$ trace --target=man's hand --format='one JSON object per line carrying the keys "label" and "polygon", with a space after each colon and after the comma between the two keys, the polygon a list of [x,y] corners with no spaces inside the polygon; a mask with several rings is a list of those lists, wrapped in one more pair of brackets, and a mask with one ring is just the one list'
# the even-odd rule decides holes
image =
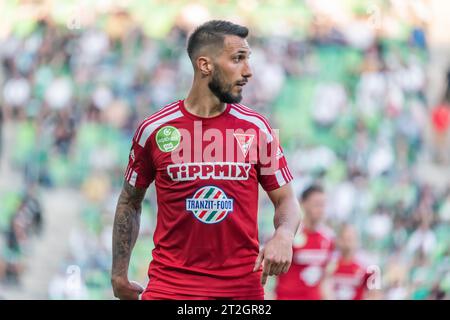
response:
{"label": "man's hand", "polygon": [[288,271],[292,261],[292,254],[293,250],[292,247],[294,235],[292,232],[278,228],[271,240],[268,241],[265,247],[261,249],[255,264],[253,271],[254,272],[260,269],[261,265],[263,265],[263,272],[261,280],[262,285],[265,285],[268,276],[276,275],[277,276]]}
{"label": "man's hand", "polygon": [[293,242],[294,236],[297,231],[300,221],[300,209],[299,204],[294,195],[291,182],[279,188],[268,192],[268,195],[275,207],[274,224],[276,230],[274,235],[260,252],[256,261],[254,268],[254,272],[260,269],[263,264],[263,272],[261,282],[264,286],[268,276],[273,275],[277,276],[288,271],[292,261],[293,249]]}
{"label": "man's hand", "polygon": [[125,278],[115,278],[111,281],[113,289],[114,295],[121,300],[139,300],[139,296],[145,289],[138,283],[134,281],[130,281]]}

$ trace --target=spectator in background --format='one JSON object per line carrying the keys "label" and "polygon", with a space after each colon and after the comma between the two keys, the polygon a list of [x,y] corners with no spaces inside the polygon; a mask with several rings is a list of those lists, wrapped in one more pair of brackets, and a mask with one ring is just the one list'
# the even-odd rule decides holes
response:
{"label": "spectator in background", "polygon": [[71,144],[75,134],[74,122],[72,117],[71,117],[68,109],[64,109],[57,113],[57,117],[56,124],[54,130],[54,134],[55,146],[60,153],[64,155],[68,155]]}
{"label": "spectator in background", "polygon": [[3,108],[0,108],[0,159],[2,158],[3,144],[3,123],[4,121]]}
{"label": "spectator in background", "polygon": [[33,235],[40,234],[42,230],[42,212],[40,203],[36,196],[36,190],[33,186],[29,186],[19,205],[17,212],[11,217],[9,227],[5,234],[5,243],[2,248],[3,264],[0,256],[0,280],[4,277],[7,283],[17,284],[20,283],[20,276],[24,269],[22,258],[27,246],[29,240]]}
{"label": "spectator in background", "polygon": [[6,247],[4,243],[4,239],[2,238],[0,238],[0,250],[3,250],[1,251],[0,252],[0,283],[4,280],[6,275],[7,263],[4,256],[3,249],[4,248]]}
{"label": "spectator in background", "polygon": [[[343,224],[341,228],[336,241],[337,249],[331,261],[327,267],[326,274],[323,284],[323,290],[325,299],[332,300],[357,300],[366,299],[373,295],[369,295],[370,290],[377,289],[376,286],[380,284],[380,279],[375,279],[375,283],[369,283],[369,278],[372,274],[374,270],[370,269],[368,264],[364,259],[360,251],[358,252],[359,241],[356,229],[351,225],[347,224]],[[372,284],[374,287],[370,287]]]}
{"label": "spectator in background", "polygon": [[435,283],[432,288],[430,295],[426,298],[429,300],[441,300],[448,299],[448,297],[446,297],[446,293],[445,292],[438,283]]}
{"label": "spectator in background", "polygon": [[449,68],[446,75],[446,83],[444,91],[444,97],[441,102],[432,108],[431,115],[431,123],[432,123],[435,153],[436,160],[443,165],[448,165],[450,162],[450,140],[449,136],[450,116],[450,68]]}
{"label": "spectator in background", "polygon": [[443,101],[443,102],[434,107],[431,112],[431,118],[434,138],[436,158],[438,162],[444,165],[449,164],[449,137],[450,115],[450,105],[447,101]]}
{"label": "spectator in background", "polygon": [[446,101],[450,101],[450,67],[447,71],[446,76],[446,82],[444,100]]}
{"label": "spectator in background", "polygon": [[430,227],[430,216],[423,216],[420,223],[419,227],[414,231],[409,239],[407,246],[408,251],[412,254],[420,252],[428,256],[431,254],[436,247],[437,243],[436,237],[434,233]]}
{"label": "spectator in background", "polygon": [[301,205],[304,212],[303,228],[297,234],[294,240],[293,251],[293,260],[290,268],[287,273],[279,275],[277,279],[276,295],[278,300],[319,300],[323,298],[321,292],[321,283],[324,277],[324,270],[330,260],[332,252],[334,249],[334,236],[332,230],[323,224],[325,209],[325,193],[322,187],[318,185],[311,185],[302,192],[301,199]]}

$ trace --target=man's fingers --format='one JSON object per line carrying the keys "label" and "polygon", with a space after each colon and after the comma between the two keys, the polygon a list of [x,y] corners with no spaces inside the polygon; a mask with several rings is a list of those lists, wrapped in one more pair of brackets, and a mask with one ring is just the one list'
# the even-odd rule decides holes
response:
{"label": "man's fingers", "polygon": [[137,282],[135,281],[130,281],[130,284],[133,289],[134,290],[140,292],[138,293],[142,293],[145,290],[144,287]]}
{"label": "man's fingers", "polygon": [[285,273],[289,270],[290,266],[291,263],[289,262],[285,262],[280,264],[280,269],[278,273],[279,276],[280,274]]}
{"label": "man's fingers", "polygon": [[276,263],[272,264],[272,274],[270,275],[274,275],[276,276],[280,274],[283,267],[283,264],[281,263]]}
{"label": "man's fingers", "polygon": [[262,262],[264,258],[264,249],[261,249],[256,260],[255,265],[253,269],[253,273],[254,272],[260,269]]}
{"label": "man's fingers", "polygon": [[280,275],[283,271],[285,267],[286,263],[280,263],[278,268],[277,269],[277,275]]}
{"label": "man's fingers", "polygon": [[271,276],[276,275],[277,270],[279,265],[277,257],[275,257],[272,255],[267,255],[265,259],[265,261],[267,261],[269,267],[267,269],[268,275]]}
{"label": "man's fingers", "polygon": [[139,297],[141,293],[145,290],[144,287],[137,282],[135,281],[129,281],[128,283],[116,288],[115,286],[114,289],[114,295],[121,300],[139,300]]}
{"label": "man's fingers", "polygon": [[288,262],[284,265],[282,272],[283,273],[287,273],[289,270],[291,264],[292,263]]}
{"label": "man's fingers", "polygon": [[285,273],[289,270],[290,264],[290,262],[283,262],[285,263],[279,262],[275,262],[277,259],[269,261],[271,266],[269,270],[268,271],[268,275],[271,276],[277,276],[281,274],[281,273]]}
{"label": "man's fingers", "polygon": [[284,263],[282,266],[280,273],[280,274],[285,273],[286,273],[286,271],[288,263]]}
{"label": "man's fingers", "polygon": [[268,270],[268,274],[269,276],[273,276],[274,275],[274,271],[276,267],[276,266],[273,262],[272,264],[271,262],[270,267]]}
{"label": "man's fingers", "polygon": [[265,285],[270,272],[271,266],[271,262],[269,260],[265,260],[264,263],[262,277],[261,281],[262,285]]}
{"label": "man's fingers", "polygon": [[265,273],[263,272],[261,280],[261,284],[264,286],[266,283],[268,275],[268,273]]}

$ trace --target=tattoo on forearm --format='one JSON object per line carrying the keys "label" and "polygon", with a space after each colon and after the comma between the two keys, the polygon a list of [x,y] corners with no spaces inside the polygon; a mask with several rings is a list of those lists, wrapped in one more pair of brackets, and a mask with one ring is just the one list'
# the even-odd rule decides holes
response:
{"label": "tattoo on forearm", "polygon": [[112,276],[127,276],[127,273],[132,249],[138,236],[140,223],[141,204],[147,189],[142,189],[134,188],[125,181],[122,192],[120,194],[116,210],[113,229],[113,244],[112,249],[113,253],[112,272]]}

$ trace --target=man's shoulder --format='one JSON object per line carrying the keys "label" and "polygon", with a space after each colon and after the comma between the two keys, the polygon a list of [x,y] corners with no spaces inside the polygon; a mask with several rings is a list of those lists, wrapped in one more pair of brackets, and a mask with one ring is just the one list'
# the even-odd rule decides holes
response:
{"label": "man's shoulder", "polygon": [[144,146],[147,140],[155,130],[162,126],[162,125],[167,124],[171,121],[178,118],[182,117],[183,115],[180,108],[180,100],[177,100],[160,108],[147,117],[143,120],[141,120],[136,130],[134,138],[140,145]]}
{"label": "man's shoulder", "polygon": [[176,113],[181,110],[180,107],[180,100],[177,100],[158,108],[152,113],[145,118],[140,122],[140,126],[146,123],[150,123],[158,121],[157,120],[165,118],[170,115]]}
{"label": "man's shoulder", "polygon": [[254,117],[258,118],[262,120],[269,126],[269,122],[267,117],[258,111],[253,108],[250,107],[239,103],[234,103],[232,104],[231,105],[231,110],[232,114],[238,114],[245,115],[249,117]]}
{"label": "man's shoulder", "polygon": [[240,104],[231,104],[230,115],[231,115],[247,126],[258,131],[263,132],[271,142],[273,134],[273,130],[267,118],[267,117],[256,111],[244,105]]}

